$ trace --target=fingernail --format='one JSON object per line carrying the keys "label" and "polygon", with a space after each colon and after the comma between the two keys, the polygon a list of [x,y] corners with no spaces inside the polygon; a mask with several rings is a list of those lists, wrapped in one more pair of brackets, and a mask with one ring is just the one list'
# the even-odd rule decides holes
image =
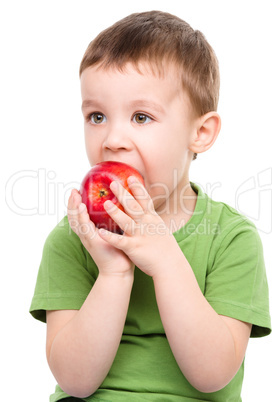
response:
{"label": "fingernail", "polygon": [[102,228],[100,228],[99,231],[100,234],[104,236],[106,236],[108,233],[108,231]]}
{"label": "fingernail", "polygon": [[79,208],[79,213],[83,213],[85,211],[86,207],[84,203],[82,203],[80,204],[78,210]]}
{"label": "fingernail", "polygon": [[117,190],[118,187],[118,183],[116,181],[112,181],[110,184],[110,188],[113,192],[113,190]]}
{"label": "fingernail", "polygon": [[75,203],[77,203],[78,202],[79,194],[78,192],[74,191],[73,195],[72,193],[73,201]]}
{"label": "fingernail", "polygon": [[135,183],[139,181],[135,178],[137,177],[131,176],[130,177],[129,176],[127,180],[129,184]]}
{"label": "fingernail", "polygon": [[113,209],[111,208],[115,207],[115,205],[112,201],[108,200],[104,202],[104,205],[105,209]]}

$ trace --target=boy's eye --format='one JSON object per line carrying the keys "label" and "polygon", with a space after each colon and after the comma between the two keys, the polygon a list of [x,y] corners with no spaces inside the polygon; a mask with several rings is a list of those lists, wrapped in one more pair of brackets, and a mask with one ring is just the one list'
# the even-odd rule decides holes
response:
{"label": "boy's eye", "polygon": [[89,119],[92,124],[100,124],[106,121],[106,118],[104,114],[100,113],[92,113],[91,115],[90,113]]}
{"label": "boy's eye", "polygon": [[140,113],[138,113],[134,115],[133,120],[135,123],[142,124],[149,123],[152,119],[148,116],[144,114]]}

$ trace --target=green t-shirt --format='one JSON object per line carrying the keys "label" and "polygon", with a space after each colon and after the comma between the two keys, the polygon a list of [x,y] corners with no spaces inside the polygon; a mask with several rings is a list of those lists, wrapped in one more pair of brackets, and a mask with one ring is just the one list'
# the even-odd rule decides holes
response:
{"label": "green t-shirt", "polygon": [[[271,330],[268,296],[268,289],[261,242],[255,226],[235,210],[223,203],[213,201],[197,187],[193,186],[198,195],[195,211],[188,223],[175,231],[174,235],[192,268],[202,291],[208,301],[217,313],[254,324],[250,336],[259,337],[269,334]],[[193,388],[182,374],[173,356],[162,325],[156,301],[152,278],[136,268],[130,303],[121,342],[113,364],[106,378],[98,390],[84,401],[136,402],[153,401],[167,402],[200,401],[237,402],[242,400],[240,396],[243,378],[244,362],[230,383],[223,389],[214,393],[204,394]],[[50,234],[46,241],[30,311],[35,318],[45,322],[47,310],[80,309],[97,278],[98,268],[76,234],[71,230],[66,216]],[[68,396],[57,385],[55,393],[49,398],[51,402],[62,400]]]}

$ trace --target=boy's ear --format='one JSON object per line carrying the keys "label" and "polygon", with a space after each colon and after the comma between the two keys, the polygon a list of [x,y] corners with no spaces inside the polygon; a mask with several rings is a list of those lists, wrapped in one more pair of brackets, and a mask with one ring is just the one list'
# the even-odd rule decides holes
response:
{"label": "boy's ear", "polygon": [[208,112],[208,113],[200,117],[197,122],[197,125],[195,134],[191,141],[189,148],[193,153],[201,153],[206,151],[213,145],[216,140],[220,130],[221,126],[221,120],[219,114],[216,112]]}

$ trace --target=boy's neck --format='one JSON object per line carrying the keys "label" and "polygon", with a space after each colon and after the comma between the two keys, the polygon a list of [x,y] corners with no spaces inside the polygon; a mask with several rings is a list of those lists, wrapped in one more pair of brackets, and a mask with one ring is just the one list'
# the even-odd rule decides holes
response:
{"label": "boy's neck", "polygon": [[161,217],[164,221],[172,233],[179,229],[187,223],[192,216],[194,212],[197,200],[197,194],[191,186],[188,180],[187,183],[181,187],[177,187],[176,192],[175,190],[167,201],[167,205],[160,208],[156,211]]}

